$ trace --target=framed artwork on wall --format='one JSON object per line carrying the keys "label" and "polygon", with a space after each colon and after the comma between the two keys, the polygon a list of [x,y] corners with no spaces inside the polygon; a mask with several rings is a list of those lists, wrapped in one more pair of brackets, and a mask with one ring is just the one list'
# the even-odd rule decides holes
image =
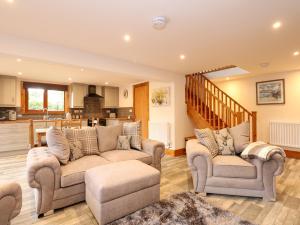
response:
{"label": "framed artwork on wall", "polygon": [[261,105],[278,104],[285,104],[285,84],[284,79],[277,79],[279,80],[274,80],[258,82],[256,84],[256,99],[257,105]]}
{"label": "framed artwork on wall", "polygon": [[169,106],[170,104],[170,88],[168,87],[163,87],[161,88],[153,89],[152,92],[151,98],[152,106]]}

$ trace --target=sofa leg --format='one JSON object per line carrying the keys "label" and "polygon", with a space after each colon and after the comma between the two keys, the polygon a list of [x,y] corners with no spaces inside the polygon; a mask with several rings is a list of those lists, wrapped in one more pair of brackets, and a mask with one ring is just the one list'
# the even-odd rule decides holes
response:
{"label": "sofa leg", "polygon": [[54,210],[50,210],[42,215],[45,216],[43,217],[49,216],[54,214]]}
{"label": "sofa leg", "polygon": [[263,201],[268,202],[275,202],[276,200],[276,198],[263,197]]}
{"label": "sofa leg", "polygon": [[207,195],[207,193],[205,192],[195,192],[198,196],[202,197],[206,197]]}

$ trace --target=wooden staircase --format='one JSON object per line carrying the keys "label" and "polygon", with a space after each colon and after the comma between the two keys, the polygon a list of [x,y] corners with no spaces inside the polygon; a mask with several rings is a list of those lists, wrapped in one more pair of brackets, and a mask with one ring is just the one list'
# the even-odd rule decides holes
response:
{"label": "wooden staircase", "polygon": [[251,137],[251,141],[256,141],[257,137],[257,113],[249,111],[224,92],[205,76],[206,73],[213,72],[226,69],[232,67],[225,67],[217,69],[188,75],[186,75],[185,99],[187,106],[187,112],[197,128],[202,128],[221,129],[227,127],[232,127],[246,121],[250,121]]}

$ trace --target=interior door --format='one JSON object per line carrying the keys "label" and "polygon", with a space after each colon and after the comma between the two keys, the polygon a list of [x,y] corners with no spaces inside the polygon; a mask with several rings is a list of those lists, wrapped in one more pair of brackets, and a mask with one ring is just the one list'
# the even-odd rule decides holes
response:
{"label": "interior door", "polygon": [[142,137],[144,138],[148,138],[148,132],[149,112],[149,84],[147,81],[146,83],[142,83],[140,84],[134,85],[134,110],[135,120],[137,121],[141,120],[141,127]]}

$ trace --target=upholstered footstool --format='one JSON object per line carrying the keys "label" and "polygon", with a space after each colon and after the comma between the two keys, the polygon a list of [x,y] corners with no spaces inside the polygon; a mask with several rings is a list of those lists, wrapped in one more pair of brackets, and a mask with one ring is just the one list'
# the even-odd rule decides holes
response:
{"label": "upholstered footstool", "polygon": [[160,197],[160,172],[156,169],[137,160],[129,160],[131,161],[126,161],[114,163],[96,167],[89,170],[85,173],[86,195],[86,201],[92,212],[100,225],[108,223],[125,216],[158,201]]}

